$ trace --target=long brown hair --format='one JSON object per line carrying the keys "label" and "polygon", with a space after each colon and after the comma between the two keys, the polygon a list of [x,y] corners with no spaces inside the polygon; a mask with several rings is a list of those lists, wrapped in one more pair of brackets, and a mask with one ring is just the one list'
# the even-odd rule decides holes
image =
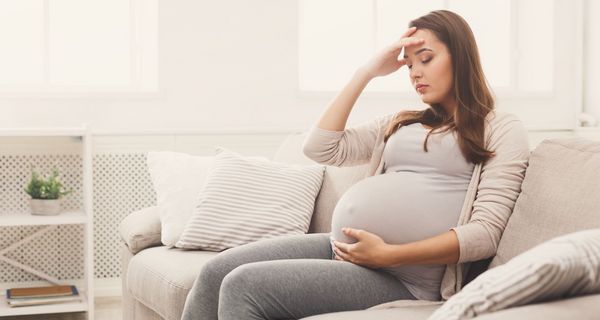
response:
{"label": "long brown hair", "polygon": [[467,161],[476,164],[486,161],[494,155],[492,151],[486,150],[484,134],[485,122],[486,115],[494,109],[494,99],[486,81],[481,65],[477,45],[471,29],[464,19],[451,11],[439,10],[427,14],[410,22],[409,27],[415,27],[430,30],[447,48],[451,56],[453,75],[453,95],[458,104],[455,114],[448,114],[440,104],[431,104],[428,109],[415,111],[402,111],[397,114],[386,130],[384,141],[386,142],[392,134],[402,126],[418,122],[433,127],[428,133],[424,142],[424,149],[427,153],[427,140],[435,129],[444,128],[435,133],[442,133],[452,130],[456,131],[458,144]]}

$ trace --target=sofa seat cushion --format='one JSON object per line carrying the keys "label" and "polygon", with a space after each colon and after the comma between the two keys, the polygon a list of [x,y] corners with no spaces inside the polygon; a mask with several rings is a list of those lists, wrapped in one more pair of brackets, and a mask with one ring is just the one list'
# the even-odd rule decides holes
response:
{"label": "sofa seat cushion", "polygon": [[426,320],[441,306],[438,304],[416,304],[410,306],[406,305],[402,307],[398,308],[374,309],[328,313],[304,318],[301,320],[363,320],[367,319],[388,320],[396,320],[400,319],[405,320]]}
{"label": "sofa seat cushion", "polygon": [[169,249],[164,245],[143,250],[131,258],[127,272],[127,286],[132,296],[167,320],[180,320],[182,311],[187,295],[199,273],[203,265],[218,253],[206,251],[188,251],[180,249]]}
{"label": "sofa seat cushion", "polygon": [[554,320],[574,319],[581,320],[597,320],[600,313],[600,294],[594,295],[586,295],[570,298],[556,300],[506,309],[476,317],[477,320],[529,320],[533,319]]}

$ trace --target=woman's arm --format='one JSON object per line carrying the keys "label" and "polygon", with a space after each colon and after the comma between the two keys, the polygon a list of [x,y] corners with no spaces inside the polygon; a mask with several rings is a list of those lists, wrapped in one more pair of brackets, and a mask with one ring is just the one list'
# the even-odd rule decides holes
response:
{"label": "woman's arm", "polygon": [[369,161],[379,131],[378,120],[365,123],[355,127],[345,129],[346,123],[350,113],[358,97],[372,78],[361,68],[355,72],[353,77],[328,107],[317,124],[308,133],[303,143],[302,150],[307,157],[319,163],[337,166],[351,166],[365,163]]}
{"label": "woman's arm", "polygon": [[320,118],[317,125],[318,128],[331,131],[340,131],[344,130],[348,118],[352,109],[361,93],[372,78],[372,77],[361,68],[355,72],[353,77],[345,86],[330,104]]}
{"label": "woman's arm", "polygon": [[390,266],[397,266],[405,264],[456,264],[460,255],[458,239],[455,232],[451,230],[440,235],[419,241],[396,245],[388,245],[385,256],[387,255],[386,264]]}
{"label": "woman's arm", "polygon": [[496,155],[483,164],[477,190],[477,195],[472,206],[472,214],[468,223],[452,228],[459,240],[461,254],[458,263],[463,263],[485,259],[495,255],[502,235],[514,208],[521,191],[521,185],[524,180],[530,154],[529,139],[524,125],[515,115],[507,113],[496,117],[491,132],[489,149],[494,150]]}
{"label": "woman's arm", "polygon": [[381,117],[373,121],[367,122],[352,128],[345,129],[349,115],[356,101],[370,80],[376,77],[386,75],[396,71],[407,62],[403,59],[397,60],[402,48],[419,44],[425,40],[409,37],[415,32],[416,28],[409,28],[400,39],[377,54],[364,65],[357,70],[352,78],[330,104],[317,123],[309,132],[303,144],[303,154],[319,163],[337,166],[350,166],[363,164],[368,162],[380,130],[380,125],[387,117]]}
{"label": "woman's arm", "polygon": [[341,259],[357,264],[375,268],[420,264],[456,264],[460,256],[458,239],[454,231],[449,231],[434,237],[418,241],[402,244],[386,244],[379,236],[360,229],[344,228],[343,231],[346,235],[357,239],[357,242],[350,244],[334,241],[336,253]]}
{"label": "woman's arm", "polygon": [[378,76],[384,76],[396,71],[407,63],[404,59],[397,60],[402,48],[412,46],[423,43],[424,39],[411,37],[409,36],[416,31],[416,27],[411,27],[403,34],[399,40],[378,53],[356,71],[353,77],[331,103],[325,112],[320,118],[317,127],[325,130],[334,131],[340,131],[344,130],[349,115],[357,99],[369,82],[369,81]]}

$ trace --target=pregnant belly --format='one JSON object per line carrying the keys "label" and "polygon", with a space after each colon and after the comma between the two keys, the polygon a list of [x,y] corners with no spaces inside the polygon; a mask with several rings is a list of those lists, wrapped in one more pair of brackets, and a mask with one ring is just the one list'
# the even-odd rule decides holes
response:
{"label": "pregnant belly", "polygon": [[331,230],[331,238],[343,242],[352,243],[357,240],[346,236],[341,232],[341,228],[348,227],[362,229],[380,236],[388,244],[399,244],[416,241],[435,236],[445,232],[457,225],[458,218],[464,201],[467,186],[454,184],[434,179],[423,174],[408,172],[390,172],[363,179],[348,189],[339,200],[333,212]]}

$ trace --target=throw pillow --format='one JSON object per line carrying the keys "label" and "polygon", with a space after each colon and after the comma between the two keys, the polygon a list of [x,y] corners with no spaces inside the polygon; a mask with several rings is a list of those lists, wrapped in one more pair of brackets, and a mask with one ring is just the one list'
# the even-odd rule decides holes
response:
{"label": "throw pillow", "polygon": [[324,165],[293,165],[265,160],[253,160],[221,147],[217,147],[214,165],[209,174],[205,185],[199,194],[196,208],[176,246],[181,248],[219,251],[251,242],[281,235],[302,234],[307,232],[313,211],[315,199],[322,184]]}
{"label": "throw pillow", "polygon": [[147,153],[147,165],[156,195],[157,205],[160,211],[161,229],[161,242],[168,247],[174,247],[193,211],[197,194],[200,190],[208,172],[214,161],[213,156],[193,156],[188,154],[168,151],[152,151]]}
{"label": "throw pillow", "polygon": [[580,295],[600,293],[600,229],[590,229],[567,234],[551,239],[528,250],[510,260],[505,264],[488,270],[476,278],[448,300],[430,316],[429,320],[447,319],[469,319],[487,313],[527,304]]}
{"label": "throw pillow", "polygon": [[[207,175],[214,162],[214,156],[194,156],[189,154],[169,151],[152,151],[147,153],[147,166],[156,195],[157,203],[160,212],[161,230],[161,242],[168,247],[174,247],[194,209],[198,195],[205,181]],[[254,157],[258,159],[267,159],[263,157]]]}

